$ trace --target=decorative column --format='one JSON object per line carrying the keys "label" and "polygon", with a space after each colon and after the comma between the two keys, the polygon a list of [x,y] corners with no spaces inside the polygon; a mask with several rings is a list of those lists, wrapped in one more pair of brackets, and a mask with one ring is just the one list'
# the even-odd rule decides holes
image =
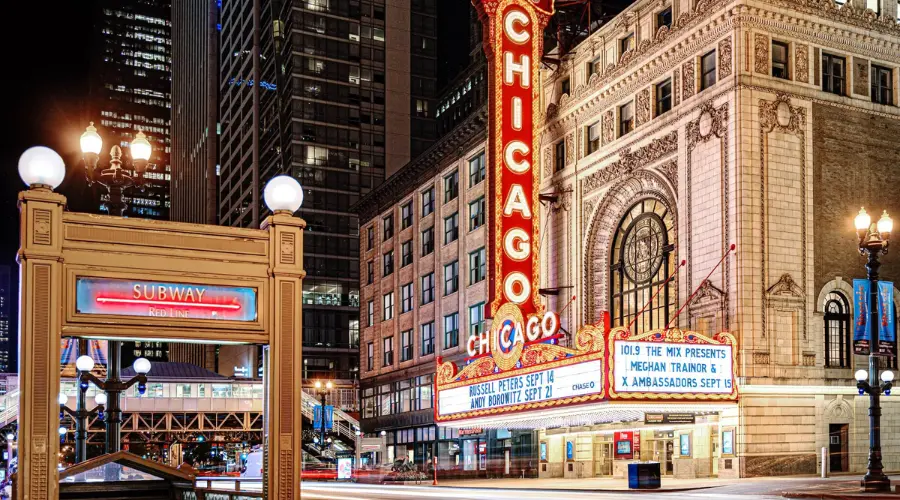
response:
{"label": "decorative column", "polygon": [[59,448],[58,394],[60,387],[60,329],[63,306],[62,247],[62,219],[66,198],[51,191],[48,186],[33,184],[32,188],[19,194],[20,224],[20,247],[17,257],[20,268],[20,310],[19,365],[21,386],[19,399],[18,464],[16,500],[46,500],[58,498],[58,476],[57,467]]}
{"label": "decorative column", "polygon": [[270,276],[269,281],[269,322],[270,340],[265,375],[266,392],[265,411],[268,420],[266,444],[267,466],[265,470],[264,486],[268,500],[292,500],[299,497],[302,460],[302,412],[302,319],[301,314],[302,280],[306,274],[303,268],[303,230],[307,225],[302,219],[281,211],[277,212],[263,221],[261,228],[269,231]]}

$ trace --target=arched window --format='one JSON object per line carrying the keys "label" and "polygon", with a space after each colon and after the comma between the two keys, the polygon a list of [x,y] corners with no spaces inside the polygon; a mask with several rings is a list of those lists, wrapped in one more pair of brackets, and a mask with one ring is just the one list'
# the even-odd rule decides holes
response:
{"label": "arched window", "polygon": [[634,205],[623,218],[616,231],[611,252],[610,285],[611,322],[613,326],[628,326],[643,307],[648,306],[634,322],[630,330],[635,333],[665,327],[673,314],[676,297],[674,280],[666,285],[655,299],[649,303],[655,292],[674,271],[674,216],[662,202],[652,199],[645,199]]}
{"label": "arched window", "polygon": [[825,298],[824,310],[825,314],[825,367],[851,367],[850,320],[850,310],[848,300],[839,292],[835,291],[828,294]]}

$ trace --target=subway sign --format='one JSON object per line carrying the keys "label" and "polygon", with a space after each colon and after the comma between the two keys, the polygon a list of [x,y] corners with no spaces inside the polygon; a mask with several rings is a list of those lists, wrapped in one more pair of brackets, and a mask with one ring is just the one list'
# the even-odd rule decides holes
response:
{"label": "subway sign", "polygon": [[234,287],[122,279],[77,277],[76,282],[76,310],[77,314],[144,317],[199,320],[216,320],[252,322],[257,320],[257,289],[247,287]]}

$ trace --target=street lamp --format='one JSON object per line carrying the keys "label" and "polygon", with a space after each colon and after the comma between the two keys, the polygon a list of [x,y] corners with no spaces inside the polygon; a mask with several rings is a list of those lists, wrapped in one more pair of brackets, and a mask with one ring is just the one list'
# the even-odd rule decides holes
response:
{"label": "street lamp", "polygon": [[102,400],[106,410],[106,453],[112,453],[121,450],[121,418],[122,414],[120,397],[122,392],[137,384],[139,394],[142,395],[146,392],[147,376],[151,368],[151,362],[145,358],[137,358],[132,366],[136,375],[124,383],[120,378],[120,358],[121,342],[109,342],[110,355],[106,381],[101,381],[88,370],[82,370],[82,368],[93,368],[93,360],[88,356],[81,356],[76,361],[76,366],[79,370],[80,391],[86,391],[90,382],[106,393],[102,398],[94,400],[99,404]]}
{"label": "street lamp", "polygon": [[18,171],[23,182],[32,188],[46,188],[52,190],[61,184],[65,176],[65,165],[62,157],[53,150],[43,146],[35,146],[27,150],[20,156],[18,164]]}
{"label": "street lamp", "polygon": [[284,213],[290,215],[297,211],[302,204],[303,200],[303,191],[298,181],[293,177],[286,175],[278,175],[269,180],[264,189],[263,196],[266,206],[274,213]]}
{"label": "street lamp", "polygon": [[130,145],[133,173],[123,168],[122,151],[119,145],[114,145],[110,150],[110,158],[109,167],[98,171],[99,155],[102,149],[102,140],[92,122],[82,135],[80,141],[85,167],[85,175],[89,185],[95,182],[103,186],[107,189],[109,196],[107,204],[108,212],[112,215],[124,216],[127,205],[124,200],[124,190],[133,186],[141,187],[143,182],[143,175],[149,163],[152,151],[151,145],[143,132],[139,129]]}
{"label": "street lamp", "polygon": [[326,395],[331,392],[333,388],[333,384],[331,380],[324,382],[317,380],[314,384],[315,389],[320,398],[321,403],[320,405],[321,409],[320,414],[321,436],[320,442],[322,452],[324,452],[326,441],[325,409]]}
{"label": "street lamp", "polygon": [[877,223],[873,224],[865,209],[861,208],[853,223],[858,234],[859,253],[867,258],[867,277],[870,283],[869,304],[870,320],[869,371],[859,370],[855,375],[860,395],[869,393],[870,447],[866,474],[861,482],[865,492],[887,492],[891,490],[889,478],[883,472],[880,429],[881,406],[880,405],[880,394],[889,395],[893,378],[893,372],[886,372],[882,374],[883,385],[878,382],[878,361],[877,350],[879,346],[878,315],[877,310],[879,269],[880,265],[879,256],[887,254],[892,226],[892,220],[885,210]]}
{"label": "street lamp", "polygon": [[68,414],[75,422],[76,427],[75,436],[75,463],[80,463],[87,459],[86,452],[87,430],[87,419],[95,415],[102,420],[104,417],[104,407],[107,401],[107,395],[101,392],[95,396],[96,407],[90,411],[85,408],[84,401],[84,392],[82,389],[79,393],[77,408],[73,410],[66,406],[68,399],[67,395],[63,393],[59,393],[58,402],[60,407],[61,419],[63,413]]}

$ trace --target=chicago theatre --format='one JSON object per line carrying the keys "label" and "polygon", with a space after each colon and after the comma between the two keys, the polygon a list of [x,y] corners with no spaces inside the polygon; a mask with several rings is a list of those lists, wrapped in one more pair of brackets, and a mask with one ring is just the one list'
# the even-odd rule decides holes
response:
{"label": "chicago theatre", "polygon": [[[897,0],[638,0],[565,53],[542,47],[542,29],[554,11],[552,0],[477,0],[486,60],[447,93],[438,111],[455,119],[440,141],[360,201],[362,431],[384,436],[381,460],[407,458],[424,468],[436,457],[441,477],[623,477],[626,463],[638,460],[660,461],[663,476],[724,478],[818,473],[824,447],[829,471],[864,471],[868,453],[868,397],[858,395],[853,374],[869,361],[852,353],[853,279],[866,276],[852,220],[863,204],[877,218],[883,210],[900,215],[900,84],[900,28]],[[885,396],[882,422],[884,469],[900,470],[900,404]],[[900,259],[884,256],[881,280],[900,283]],[[884,357],[881,369],[896,369],[896,358]]]}

